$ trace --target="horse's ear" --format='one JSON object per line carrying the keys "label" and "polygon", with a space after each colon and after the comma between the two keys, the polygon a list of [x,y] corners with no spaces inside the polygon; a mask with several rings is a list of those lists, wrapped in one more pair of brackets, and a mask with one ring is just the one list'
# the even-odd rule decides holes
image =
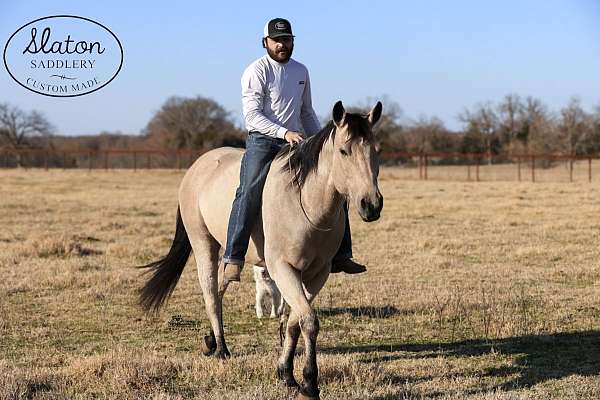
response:
{"label": "horse's ear", "polygon": [[339,127],[343,125],[346,114],[345,110],[341,101],[337,101],[334,106],[332,114],[334,123]]}
{"label": "horse's ear", "polygon": [[371,126],[375,125],[379,120],[381,116],[382,112],[382,103],[378,101],[374,108],[372,109],[368,115],[368,121],[370,122]]}

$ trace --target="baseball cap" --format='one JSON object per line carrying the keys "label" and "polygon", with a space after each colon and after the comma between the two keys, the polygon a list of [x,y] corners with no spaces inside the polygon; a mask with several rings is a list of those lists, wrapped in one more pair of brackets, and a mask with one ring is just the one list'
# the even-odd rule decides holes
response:
{"label": "baseball cap", "polygon": [[294,37],[292,33],[291,25],[289,21],[285,19],[281,18],[276,18],[271,20],[265,24],[263,34],[263,38],[269,37],[272,38],[282,37],[286,36],[290,37]]}

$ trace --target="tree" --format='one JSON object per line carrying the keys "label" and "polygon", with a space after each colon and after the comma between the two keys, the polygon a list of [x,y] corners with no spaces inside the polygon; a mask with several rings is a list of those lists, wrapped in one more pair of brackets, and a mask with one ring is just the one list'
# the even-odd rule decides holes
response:
{"label": "tree", "polygon": [[552,115],[548,110],[547,106],[540,100],[530,96],[526,99],[523,110],[523,133],[525,140],[524,144],[527,153],[540,154],[554,153],[561,150],[561,146],[555,121]]}
{"label": "tree", "polygon": [[54,129],[48,120],[42,114],[37,111],[25,112],[15,106],[12,106],[6,103],[0,103],[0,140],[10,147],[16,149],[26,147],[30,145],[28,139],[34,136],[42,136],[47,137],[51,135]]}
{"label": "tree", "polygon": [[180,149],[187,148],[205,148],[218,147],[225,141],[231,141],[232,137],[240,136],[241,132],[235,127],[228,112],[219,104],[211,99],[198,96],[194,98],[186,98],[175,96],[168,99],[147,125],[146,134],[151,141],[159,141],[169,146]]}
{"label": "tree", "polygon": [[587,125],[588,133],[583,141],[582,145],[584,149],[585,154],[596,154],[600,153],[600,105],[595,108],[595,110],[590,114],[588,114]]}
{"label": "tree", "polygon": [[347,108],[348,112],[368,114],[379,99],[383,105],[383,111],[378,123],[375,127],[376,136],[382,152],[395,151],[404,151],[406,144],[402,136],[403,128],[400,122],[403,112],[399,104],[391,99],[387,96],[381,96],[380,99],[368,97],[363,101]]}
{"label": "tree", "polygon": [[405,129],[405,134],[407,138],[408,146],[408,151],[421,153],[430,152],[454,152],[456,144],[456,137],[448,130],[440,119],[436,117],[431,117],[421,116],[418,120],[410,123]]}
{"label": "tree", "polygon": [[584,144],[591,133],[591,117],[582,109],[580,100],[573,96],[567,106],[560,110],[561,117],[558,126],[559,133],[563,143],[563,148],[566,154],[573,156],[577,154],[586,153]]}
{"label": "tree", "polygon": [[509,155],[515,152],[519,146],[517,142],[518,142],[522,145],[527,142],[527,138],[523,131],[523,127],[524,107],[519,96],[515,94],[508,94],[498,106],[499,126],[499,132],[502,144],[506,149]]}
{"label": "tree", "polygon": [[487,153],[489,165],[492,163],[492,154],[499,154],[500,144],[498,136],[499,126],[499,120],[491,102],[478,104],[472,112],[467,109],[459,115],[459,119],[465,124],[465,136],[473,146],[473,142],[480,141],[480,146]]}

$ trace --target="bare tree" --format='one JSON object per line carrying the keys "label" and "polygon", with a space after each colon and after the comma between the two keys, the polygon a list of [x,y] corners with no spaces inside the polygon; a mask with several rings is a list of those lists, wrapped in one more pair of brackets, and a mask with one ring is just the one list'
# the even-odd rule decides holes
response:
{"label": "bare tree", "polygon": [[225,137],[233,135],[239,135],[239,132],[230,119],[229,113],[219,104],[213,100],[199,96],[194,98],[186,98],[174,96],[169,98],[146,126],[146,133],[149,138],[158,137],[160,141],[165,141],[168,145],[178,148],[190,148],[217,147]]}
{"label": "bare tree", "polygon": [[467,109],[459,115],[459,119],[465,124],[465,134],[480,138],[482,145],[488,157],[488,163],[492,164],[492,156],[496,147],[499,147],[498,139],[499,119],[491,102],[478,104],[472,112]]}
{"label": "bare tree", "polygon": [[592,133],[591,146],[590,153],[600,153],[600,104],[594,110],[591,116],[591,123]]}
{"label": "bare tree", "polygon": [[580,100],[573,96],[567,106],[560,110],[561,117],[558,126],[560,136],[563,142],[564,150],[567,154],[572,156],[581,153],[585,152],[584,145],[589,134],[591,134],[591,117],[582,109]]}
{"label": "bare tree", "polygon": [[408,151],[423,153],[428,152],[453,152],[455,145],[455,139],[451,133],[447,129],[442,121],[436,117],[430,117],[422,116],[416,121],[412,121],[405,129],[405,134],[407,138]]}
{"label": "bare tree", "polygon": [[34,111],[27,113],[15,106],[12,106],[6,103],[0,103],[0,139],[7,145],[12,148],[16,149],[24,147],[28,145],[28,139],[34,136],[50,136],[53,131],[53,127],[41,113]]}
{"label": "bare tree", "polygon": [[525,139],[523,135],[523,121],[524,107],[519,96],[515,94],[508,94],[498,106],[499,124],[500,124],[499,128],[503,143],[509,155],[513,153],[517,150],[517,140],[521,140],[521,143]]}
{"label": "bare tree", "polygon": [[402,138],[403,127],[400,121],[403,115],[403,111],[399,104],[387,96],[381,96],[377,98],[369,97],[355,105],[351,106],[347,108],[349,112],[355,112],[365,114],[369,112],[377,101],[381,101],[383,105],[383,113],[375,129],[382,152],[405,150],[405,144],[403,136]]}
{"label": "bare tree", "polygon": [[546,106],[541,100],[529,96],[525,101],[523,113],[523,130],[526,141],[525,146],[527,153],[542,154],[554,153],[561,150],[561,145],[555,119]]}

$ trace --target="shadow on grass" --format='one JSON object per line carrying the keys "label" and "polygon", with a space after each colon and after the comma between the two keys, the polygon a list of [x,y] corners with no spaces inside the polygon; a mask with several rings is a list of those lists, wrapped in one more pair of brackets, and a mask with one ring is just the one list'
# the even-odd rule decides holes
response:
{"label": "shadow on grass", "polygon": [[380,307],[368,306],[363,306],[359,307],[345,307],[323,308],[316,309],[319,316],[334,316],[346,314],[356,317],[385,318],[389,318],[393,316],[400,315],[402,311],[393,306],[384,306]]}
{"label": "shadow on grass", "polygon": [[362,363],[383,363],[394,360],[439,357],[466,357],[479,356],[495,352],[502,354],[515,356],[514,366],[488,369],[481,371],[481,377],[505,377],[517,374],[516,377],[496,387],[497,390],[509,390],[529,388],[547,380],[564,378],[572,375],[593,376],[600,374],[600,331],[582,331],[556,334],[521,336],[494,340],[470,340],[448,343],[424,343],[406,344],[394,343],[377,345],[353,346],[320,349],[321,352],[330,354],[353,353],[369,354],[374,352],[383,353],[376,356],[368,356],[361,360]]}

